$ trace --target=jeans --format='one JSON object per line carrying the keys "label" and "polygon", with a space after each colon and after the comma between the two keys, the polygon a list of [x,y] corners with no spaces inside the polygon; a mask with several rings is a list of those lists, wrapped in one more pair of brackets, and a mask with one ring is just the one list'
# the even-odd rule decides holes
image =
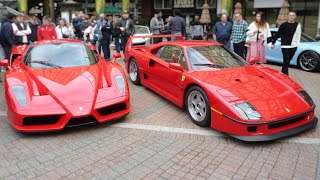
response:
{"label": "jeans", "polygon": [[90,45],[91,43],[94,47],[96,44],[96,40],[92,39],[90,39]]}
{"label": "jeans", "polygon": [[100,55],[101,53],[102,45],[101,47],[102,42],[101,44],[102,39],[101,39],[99,40],[98,41],[98,51]]}
{"label": "jeans", "polygon": [[237,43],[233,43],[234,51],[234,52],[240,56],[241,57],[245,59],[245,41],[244,41]]}
{"label": "jeans", "polygon": [[101,45],[104,56],[104,57],[106,60],[110,60],[110,44],[109,46],[110,42],[110,38],[103,38],[101,41]]}
{"label": "jeans", "polygon": [[284,61],[282,69],[282,73],[287,74],[285,75],[289,75],[288,69],[290,64],[290,62],[292,59],[297,49],[297,47],[295,48],[282,48],[283,59]]}
{"label": "jeans", "polygon": [[[4,50],[0,44],[0,61],[4,59],[5,59],[5,55]],[[5,71],[5,67],[0,67],[0,72],[4,72]],[[0,83],[2,81],[0,77]]]}
{"label": "jeans", "polygon": [[120,43],[119,38],[119,36],[114,36],[114,42],[116,49],[116,50],[119,54],[121,51]]}
{"label": "jeans", "polygon": [[5,59],[5,55],[4,50],[0,44],[0,60]]}

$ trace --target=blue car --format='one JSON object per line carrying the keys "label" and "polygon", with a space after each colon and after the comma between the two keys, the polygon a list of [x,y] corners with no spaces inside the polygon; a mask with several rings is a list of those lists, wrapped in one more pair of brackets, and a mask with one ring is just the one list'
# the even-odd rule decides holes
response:
{"label": "blue car", "polygon": [[[301,42],[297,49],[297,50],[293,58],[290,63],[291,65],[295,65],[306,71],[319,71],[320,69],[320,42],[318,42],[314,39],[303,33],[302,32],[301,38]],[[266,58],[268,62],[284,63],[283,62],[283,57],[281,49],[281,40],[280,38],[276,41],[275,46],[275,47],[272,51],[266,44],[265,48],[266,52]],[[270,28],[271,32],[273,36],[277,32],[278,28]]]}

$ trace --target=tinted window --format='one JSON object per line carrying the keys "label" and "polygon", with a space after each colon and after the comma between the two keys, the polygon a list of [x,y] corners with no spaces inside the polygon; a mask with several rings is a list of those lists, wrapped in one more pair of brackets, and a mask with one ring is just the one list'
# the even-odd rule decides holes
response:
{"label": "tinted window", "polygon": [[187,69],[187,64],[183,51],[183,49],[179,47],[175,46],[168,45],[159,49],[156,55],[162,59],[163,60],[169,63],[180,63],[184,69]]}
{"label": "tinted window", "polygon": [[235,67],[244,66],[248,65],[246,61],[241,58],[237,55],[226,49],[222,46],[199,46],[197,47],[192,47],[187,49],[187,53],[189,58],[190,64],[192,69],[197,70],[204,70],[212,68],[228,68]]}
{"label": "tinted window", "polygon": [[32,68],[38,68],[42,69],[51,68],[62,68],[82,66],[88,66],[97,63],[97,60],[94,52],[87,46],[83,44],[77,43],[58,43],[54,44],[47,44],[39,45],[33,48],[30,52],[25,61],[27,65]]}

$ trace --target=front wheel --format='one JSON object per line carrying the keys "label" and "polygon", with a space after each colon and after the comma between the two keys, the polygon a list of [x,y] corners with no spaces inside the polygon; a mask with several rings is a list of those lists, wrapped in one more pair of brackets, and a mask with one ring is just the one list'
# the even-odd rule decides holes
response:
{"label": "front wheel", "polygon": [[188,91],[186,95],[185,102],[186,107],[190,117],[193,122],[199,126],[206,127],[204,126],[209,126],[211,121],[210,104],[208,98],[206,94],[201,88],[197,86],[192,86]]}
{"label": "front wheel", "polygon": [[131,59],[129,62],[129,72],[130,80],[131,80],[133,84],[138,85],[140,84],[140,80],[139,69],[137,62],[135,59]]}
{"label": "front wheel", "polygon": [[316,52],[312,51],[305,51],[307,52],[303,52],[299,57],[299,65],[303,70],[311,72],[312,71],[316,71],[320,69],[320,60],[319,56]]}

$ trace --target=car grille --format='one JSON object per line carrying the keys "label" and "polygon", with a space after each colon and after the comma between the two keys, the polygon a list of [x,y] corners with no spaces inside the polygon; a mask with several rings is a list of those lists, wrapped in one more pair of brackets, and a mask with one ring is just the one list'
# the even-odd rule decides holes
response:
{"label": "car grille", "polygon": [[68,122],[66,126],[67,127],[79,126],[87,124],[89,124],[97,122],[94,116],[90,115],[90,116],[81,117],[77,118],[71,118]]}
{"label": "car grille", "polygon": [[302,120],[307,116],[303,116],[301,117],[300,117],[293,119],[277,123],[272,124],[268,126],[268,129],[273,129],[278,128],[292,124],[293,124]]}
{"label": "car grille", "polygon": [[61,115],[52,115],[50,116],[35,116],[27,117],[23,119],[23,125],[26,126],[41,125],[45,125],[54,124],[58,122],[58,121],[61,117]]}
{"label": "car grille", "polygon": [[105,107],[97,110],[101,116],[105,116],[113,113],[121,111],[126,109],[126,104],[124,103],[120,103],[118,104],[117,104]]}

